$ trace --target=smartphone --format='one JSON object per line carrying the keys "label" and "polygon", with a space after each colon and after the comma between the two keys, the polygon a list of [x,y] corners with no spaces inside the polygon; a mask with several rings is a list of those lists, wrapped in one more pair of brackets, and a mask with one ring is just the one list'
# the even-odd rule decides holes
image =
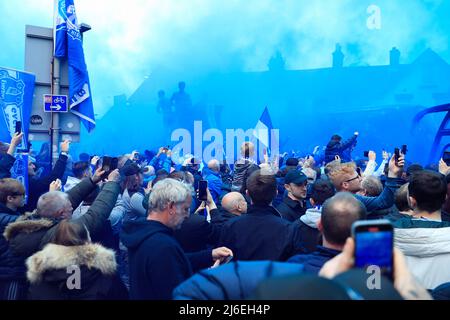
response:
{"label": "smartphone", "polygon": [[364,157],[366,157],[366,159],[369,155],[369,151],[364,151]]}
{"label": "smartphone", "polygon": [[352,236],[355,242],[355,267],[358,268],[366,269],[372,266],[378,267],[382,274],[392,281],[393,279],[393,254],[394,232],[392,224],[387,220],[371,220],[369,221],[358,221],[352,224]]}
{"label": "smartphone", "polygon": [[116,157],[112,158],[111,157],[110,168],[110,172],[118,168],[118,158]]}
{"label": "smartphone", "polygon": [[198,194],[198,199],[201,201],[206,201],[207,199],[207,190],[208,184],[206,180],[201,180],[199,181]]}
{"label": "smartphone", "polygon": [[399,148],[395,148],[394,153],[395,157],[394,160],[395,158],[395,162],[397,165],[400,155],[400,150]]}
{"label": "smartphone", "polygon": [[407,154],[408,148],[407,150],[407,145],[403,145],[401,149],[402,154],[405,155]]}
{"label": "smartphone", "polygon": [[22,131],[22,122],[20,121],[16,121],[15,124],[15,133],[20,134]]}
{"label": "smartphone", "polygon": [[443,157],[442,158],[445,163],[449,166],[450,166],[450,153],[449,151],[445,151],[443,154]]}
{"label": "smartphone", "polygon": [[101,177],[104,179],[108,176],[111,170],[112,157],[104,156],[102,159],[102,170],[105,171],[104,175]]}

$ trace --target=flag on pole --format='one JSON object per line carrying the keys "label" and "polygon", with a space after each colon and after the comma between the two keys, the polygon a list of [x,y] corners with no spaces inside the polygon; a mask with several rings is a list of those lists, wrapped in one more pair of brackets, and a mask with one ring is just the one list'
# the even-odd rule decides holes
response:
{"label": "flag on pole", "polygon": [[81,119],[88,132],[95,128],[95,120],[93,106],[92,97],[87,68],[85,61],[82,44],[82,39],[79,27],[73,0],[56,0],[54,19],[54,57],[59,58],[67,58],[69,67],[69,97],[70,111]]}
{"label": "flag on pole", "polygon": [[267,106],[266,106],[260,118],[257,123],[253,132],[253,136],[261,142],[266,148],[270,148],[271,135],[271,131],[273,128],[271,119],[268,110]]}

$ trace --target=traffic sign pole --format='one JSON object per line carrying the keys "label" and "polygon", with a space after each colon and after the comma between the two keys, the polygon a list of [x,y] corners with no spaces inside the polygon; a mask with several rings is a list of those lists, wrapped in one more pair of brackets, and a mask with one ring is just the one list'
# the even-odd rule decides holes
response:
{"label": "traffic sign pole", "polygon": [[[59,155],[58,151],[60,126],[59,125],[59,112],[52,112],[51,129],[51,138],[52,162],[52,167],[54,163],[55,164],[58,159]],[[60,92],[60,62],[58,58],[53,57],[52,80],[52,95],[58,95]]]}

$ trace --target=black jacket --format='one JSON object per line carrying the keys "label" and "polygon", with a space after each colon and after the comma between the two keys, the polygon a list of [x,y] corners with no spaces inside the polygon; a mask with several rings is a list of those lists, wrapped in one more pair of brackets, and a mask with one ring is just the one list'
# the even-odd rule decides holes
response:
{"label": "black jacket", "polygon": [[0,202],[0,280],[25,280],[25,268],[24,259],[13,255],[10,249],[7,241],[3,235],[5,229],[8,224],[14,222],[18,219],[20,214],[10,209],[4,204]]}
{"label": "black jacket", "polygon": [[282,217],[283,218],[291,222],[298,220],[301,216],[305,214],[306,210],[306,205],[305,201],[297,201],[293,200],[287,196],[286,197],[285,196],[282,203],[280,203],[276,209],[279,211]]}
{"label": "black jacket", "polygon": [[235,260],[261,260],[284,261],[293,255],[298,253],[305,252],[302,246],[299,231],[293,224],[281,218],[277,210],[271,206],[251,206],[246,214],[237,217],[230,220],[223,225],[221,233],[220,245],[227,247],[233,251]]}
{"label": "black jacket", "polygon": [[60,154],[59,158],[56,163],[54,167],[49,175],[43,177],[37,178],[30,177],[28,181],[28,197],[27,204],[23,208],[22,212],[30,212],[36,209],[38,198],[43,194],[49,191],[49,187],[51,182],[57,179],[62,180],[65,170],[67,162],[68,157],[64,155]]}
{"label": "black jacket", "polygon": [[[65,246],[53,244],[49,244],[43,249],[27,259],[27,277],[30,282],[29,295],[29,299],[34,300],[121,300],[128,299],[128,293],[124,285],[121,281],[117,274],[114,252],[99,245],[90,243],[82,246]],[[75,279],[78,273],[81,280],[77,283]]]}
{"label": "black jacket", "polygon": [[320,270],[326,262],[330,260],[340,253],[342,252],[340,251],[328,248],[321,246],[317,246],[315,251],[309,254],[304,254],[296,255],[290,258],[287,262],[303,264],[304,268],[304,272],[306,272],[318,274]]}
{"label": "black jacket", "polygon": [[[55,227],[60,221],[55,219],[41,218],[32,214],[24,216],[22,220],[9,224],[5,231],[5,237],[9,242],[10,248],[14,254],[25,258],[30,256],[44,247],[52,238],[55,231]],[[120,185],[115,182],[107,182],[89,209],[86,214],[77,219],[71,220],[86,226],[92,236],[98,234],[104,224],[109,222],[107,220],[116,202],[120,189]],[[69,198],[74,208],[78,207],[82,200],[93,191],[96,186],[90,179],[85,179],[68,192]]]}
{"label": "black jacket", "polygon": [[320,231],[316,228],[309,226],[299,219],[293,223],[299,230],[302,246],[303,248],[304,246],[305,252],[306,252],[310,253],[315,251],[317,246],[321,243],[321,239],[322,239]]}
{"label": "black jacket", "polygon": [[0,179],[10,177],[11,175],[10,171],[13,166],[16,159],[12,156],[8,154],[1,154],[0,157]]}
{"label": "black jacket", "polygon": [[[183,223],[179,229],[175,231],[174,235],[178,242],[179,242],[185,253],[198,252],[216,246],[219,241],[221,228],[219,225],[208,223],[206,219],[203,215],[191,214]],[[210,216],[218,215],[217,209],[210,211]]]}
{"label": "black jacket", "polygon": [[135,220],[131,220],[124,223],[121,238],[122,243],[128,248],[130,277],[130,299],[147,300],[168,300],[172,298],[172,292],[175,287],[192,275],[194,271],[210,266],[213,264],[211,250],[206,250],[198,253],[186,254],[174,237],[173,230],[158,221],[148,220],[144,218],[140,218]]}

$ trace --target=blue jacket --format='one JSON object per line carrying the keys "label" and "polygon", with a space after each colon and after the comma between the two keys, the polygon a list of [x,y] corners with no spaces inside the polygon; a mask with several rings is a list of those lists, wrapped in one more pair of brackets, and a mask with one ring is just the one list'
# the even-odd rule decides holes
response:
{"label": "blue jacket", "polygon": [[171,158],[170,158],[163,154],[163,155],[153,157],[153,158],[150,163],[150,165],[154,167],[155,171],[156,172],[161,169],[163,169],[170,173],[171,164],[172,164]]}
{"label": "blue jacket", "polygon": [[396,178],[387,178],[385,183],[385,187],[380,195],[376,197],[371,197],[363,196],[355,194],[354,196],[364,204],[366,208],[369,217],[372,212],[380,210],[389,208],[393,206],[395,201],[395,194],[397,190],[404,182],[402,179]]}
{"label": "blue jacket", "polygon": [[328,248],[321,246],[317,246],[316,251],[310,254],[304,254],[296,255],[290,258],[287,262],[296,263],[302,264],[305,272],[318,274],[320,270],[326,262],[333,258],[341,252],[333,249]]}
{"label": "blue jacket", "polygon": [[143,218],[135,220],[127,221],[123,226],[123,231],[121,235],[122,243],[128,248],[130,277],[130,299],[159,300],[167,300],[172,298],[172,292],[175,287],[192,275],[195,270],[207,267],[213,265],[211,249],[191,254],[185,254],[179,243],[174,239],[173,230],[158,221],[150,221]]}
{"label": "blue jacket", "polygon": [[250,298],[259,283],[270,277],[284,276],[302,273],[303,267],[297,264],[266,261],[238,261],[223,265],[217,268],[203,270],[196,274],[179,285],[173,292],[173,298],[176,300],[242,300]]}
{"label": "blue jacket", "polygon": [[205,167],[203,170],[203,178],[208,181],[208,187],[211,194],[215,203],[218,203],[220,195],[221,195],[222,191],[222,179],[219,172],[215,172]]}
{"label": "blue jacket", "polygon": [[25,274],[26,270],[24,262],[25,259],[22,257],[15,256],[11,251],[8,243],[3,234],[6,227],[9,224],[16,221],[19,217],[20,214],[11,210],[2,203],[0,203],[0,280],[25,280],[26,278]]}

